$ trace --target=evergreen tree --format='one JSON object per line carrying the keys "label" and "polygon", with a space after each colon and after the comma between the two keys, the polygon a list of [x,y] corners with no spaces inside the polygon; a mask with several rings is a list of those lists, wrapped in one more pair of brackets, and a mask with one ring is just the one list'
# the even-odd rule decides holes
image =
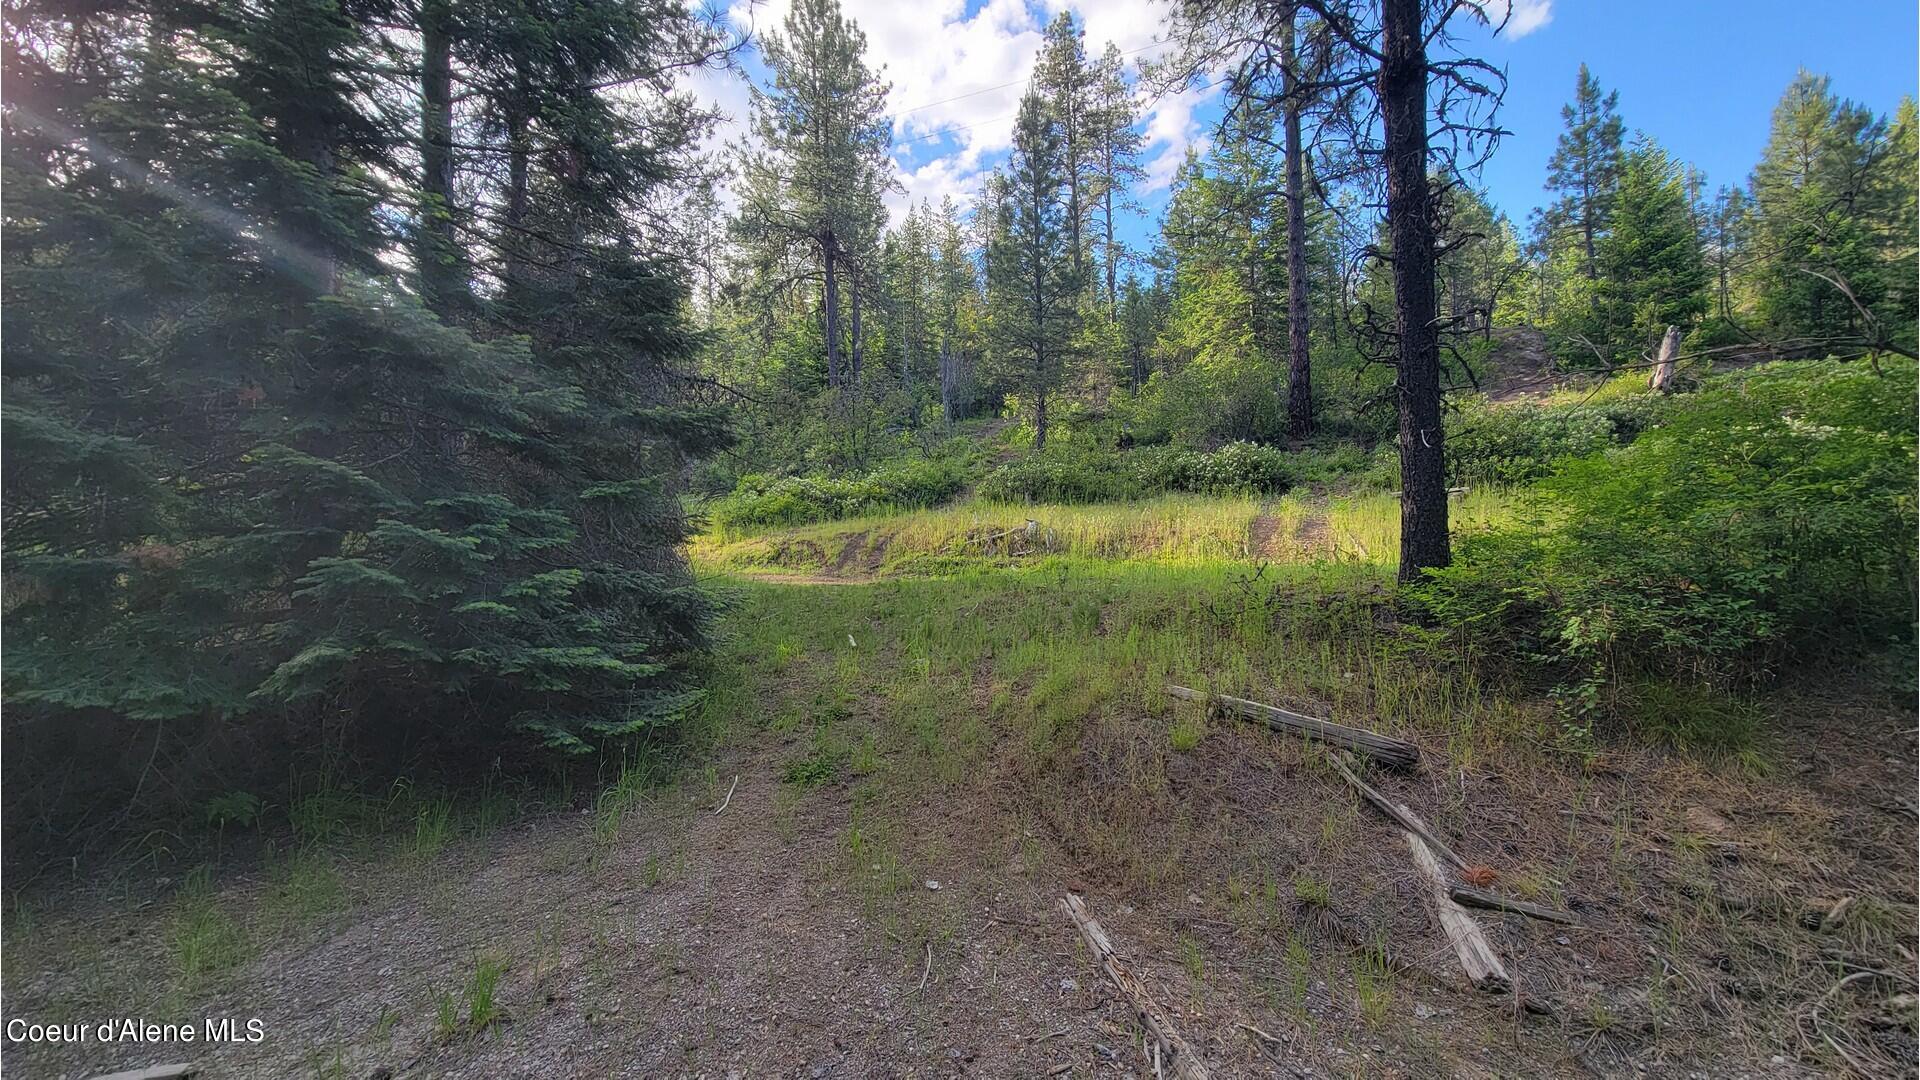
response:
{"label": "evergreen tree", "polygon": [[1620,176],[1617,205],[1599,253],[1600,285],[1596,294],[1602,307],[1610,363],[1630,362],[1652,347],[1668,325],[1688,329],[1706,312],[1709,275],[1687,190],[1685,170],[1650,139],[1643,139],[1627,154]]}
{"label": "evergreen tree", "polygon": [[1060,169],[1066,204],[1065,229],[1074,272],[1084,284],[1093,280],[1086,270],[1090,254],[1090,222],[1102,176],[1104,145],[1113,139],[1112,115],[1103,115],[1100,102],[1101,80],[1086,56],[1081,26],[1071,10],[1064,10],[1047,26],[1033,81],[1035,89],[1044,95],[1060,140]]}
{"label": "evergreen tree", "polygon": [[1580,272],[1591,281],[1597,277],[1598,246],[1607,229],[1613,213],[1622,164],[1623,122],[1617,114],[1617,91],[1604,93],[1584,62],[1578,71],[1574,101],[1561,109],[1565,126],[1548,165],[1547,191],[1560,193],[1560,199],[1550,208],[1548,219],[1551,228],[1571,230],[1577,237],[1581,248]]}
{"label": "evergreen tree", "polygon": [[[772,92],[752,88],[754,146],[741,151],[741,171],[746,178],[736,236],[746,246],[780,254],[803,248],[808,278],[819,282],[819,306],[829,382],[836,387],[856,382],[862,346],[861,327],[862,267],[870,267],[885,216],[883,196],[891,187],[890,126],[882,112],[888,87],[865,63],[866,35],[841,13],[837,0],[797,0],[780,33],[766,35],[762,52],[775,82]],[[842,307],[850,312],[850,326],[842,328]],[[843,345],[851,344],[850,353],[843,365]],[[775,282],[782,289],[793,283],[791,278]]]}
{"label": "evergreen tree", "polygon": [[1089,115],[1095,149],[1094,189],[1101,229],[1099,261],[1105,278],[1105,300],[1109,321],[1117,317],[1119,268],[1126,258],[1125,248],[1116,235],[1117,213],[1132,206],[1129,196],[1130,185],[1145,175],[1137,162],[1142,145],[1137,113],[1118,48],[1109,42],[1094,71],[1094,101]]}
{"label": "evergreen tree", "polygon": [[1903,106],[1902,124],[1892,127],[1861,106],[1834,98],[1827,78],[1801,71],[1774,111],[1770,140],[1751,178],[1752,256],[1750,286],[1762,325],[1789,350],[1820,352],[1859,347],[1910,349],[1913,338],[1912,237],[1908,233],[1914,189],[1912,107]]}
{"label": "evergreen tree", "polygon": [[949,422],[955,419],[962,404],[969,376],[969,360],[980,317],[976,269],[954,201],[950,197],[945,199],[932,223],[932,241],[935,247],[932,329],[938,343],[938,379],[943,419]]}
{"label": "evergreen tree", "polygon": [[1085,286],[1076,264],[1063,134],[1037,79],[1020,102],[1006,184],[1005,213],[998,220],[989,263],[989,304],[995,358],[1030,416],[1036,450],[1045,448],[1050,424],[1050,405],[1067,378],[1070,351],[1080,324],[1079,298]]}
{"label": "evergreen tree", "polygon": [[[547,118],[574,158],[548,154],[543,176],[575,261],[529,314],[554,328],[530,342],[489,321],[452,327],[418,301],[419,274],[389,270],[384,257],[408,247],[429,184],[392,154],[426,126],[404,130],[363,89],[389,48],[365,12],[327,0],[277,0],[264,6],[127,4],[75,14],[40,8],[8,58],[13,94],[5,114],[6,516],[13,655],[5,676],[10,723],[49,731],[83,710],[139,725],[248,741],[259,723],[284,722],[361,739],[494,739],[514,729],[576,751],[671,720],[692,701],[683,661],[703,643],[708,607],[676,552],[686,528],[668,481],[685,454],[722,444],[716,416],[678,403],[672,377],[691,350],[678,267],[642,258],[627,209],[672,178],[673,140],[698,136],[639,125],[628,104],[587,88],[596,73],[679,64],[671,43],[698,37],[683,11],[608,4],[564,34],[574,126]],[[87,40],[83,51],[25,43]],[[619,60],[589,67],[588,50]]]}

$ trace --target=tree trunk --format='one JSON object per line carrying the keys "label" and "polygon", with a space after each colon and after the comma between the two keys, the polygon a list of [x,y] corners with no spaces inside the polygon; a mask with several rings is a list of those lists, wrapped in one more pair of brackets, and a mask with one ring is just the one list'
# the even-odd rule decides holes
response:
{"label": "tree trunk", "polygon": [[1043,390],[1036,394],[1035,407],[1035,437],[1034,450],[1039,451],[1044,450],[1048,431],[1048,394]]}
{"label": "tree trunk", "polygon": [[839,303],[838,272],[835,255],[835,242],[832,232],[829,230],[823,234],[821,245],[824,280],[823,310],[824,324],[823,331],[827,357],[828,385],[837,389],[842,383],[839,344],[839,324],[838,311]]}
{"label": "tree trunk", "polygon": [[508,188],[506,196],[505,225],[501,236],[503,252],[503,278],[509,305],[522,298],[528,284],[527,237],[524,230],[530,207],[530,187],[529,172],[532,149],[529,130],[531,121],[526,104],[531,91],[526,58],[515,57],[515,95],[503,108],[508,150]]}
{"label": "tree trunk", "polygon": [[423,57],[421,156],[423,201],[421,237],[417,252],[423,299],[428,309],[445,318],[456,308],[468,285],[455,228],[452,83],[451,62],[452,40],[449,0],[421,0],[420,28]]}
{"label": "tree trunk", "polygon": [[1417,581],[1425,569],[1447,566],[1450,556],[1441,406],[1440,361],[1436,319],[1432,198],[1427,174],[1428,134],[1426,123],[1427,75],[1421,0],[1382,0],[1382,54],[1379,96],[1385,139],[1386,195],[1395,300],[1397,355],[1398,440],[1402,472],[1402,525],[1399,577],[1402,582]]}
{"label": "tree trunk", "polygon": [[1109,138],[1105,162],[1106,174],[1105,189],[1103,194],[1104,208],[1107,303],[1109,325],[1117,321],[1117,264],[1115,239],[1113,192],[1117,184],[1114,171],[1115,167]]}
{"label": "tree trunk", "polygon": [[1295,67],[1294,22],[1290,14],[1283,36],[1283,69],[1287,93],[1284,119],[1289,346],[1288,411],[1289,435],[1302,440],[1313,432],[1313,415],[1309,337],[1308,283],[1301,126],[1301,102],[1297,99],[1298,79]]}
{"label": "tree trunk", "polygon": [[1680,329],[1675,326],[1668,326],[1663,336],[1650,380],[1650,388],[1663,394],[1672,392],[1675,373],[1675,367],[1681,339]]}
{"label": "tree trunk", "polygon": [[850,336],[848,384],[856,387],[860,380],[863,355],[861,324],[862,320],[861,287],[858,262],[849,258],[848,268],[850,291]]}
{"label": "tree trunk", "polygon": [[953,397],[953,383],[954,379],[952,346],[950,337],[943,340],[939,364],[939,389],[943,420],[949,424],[954,420]]}

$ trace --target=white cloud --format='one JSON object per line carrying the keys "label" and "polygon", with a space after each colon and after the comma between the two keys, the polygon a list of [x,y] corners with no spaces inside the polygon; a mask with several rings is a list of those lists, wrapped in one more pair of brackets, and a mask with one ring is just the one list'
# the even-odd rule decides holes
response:
{"label": "white cloud", "polygon": [[1189,147],[1204,152],[1210,142],[1206,134],[1209,124],[1196,117],[1196,112],[1201,105],[1217,96],[1218,86],[1208,85],[1167,95],[1151,105],[1151,111],[1147,114],[1144,135],[1146,181],[1141,192],[1150,193],[1169,186]]}
{"label": "white cloud", "polygon": [[[888,200],[896,223],[910,205],[951,196],[964,205],[976,195],[986,169],[1001,161],[1010,146],[1014,117],[1040,47],[1046,23],[1061,10],[1073,8],[1085,27],[1088,53],[1097,56],[1111,40],[1126,54],[1129,63],[1156,55],[1169,5],[1161,0],[988,0],[969,16],[966,0],[842,0],[843,10],[868,36],[868,62],[891,86],[887,106],[894,123],[894,156],[903,192]],[[1167,184],[1189,145],[1203,138],[1205,126],[1194,112],[1214,91],[1189,91],[1142,103],[1150,191]],[[693,81],[694,92],[719,104],[734,118],[717,132],[710,146],[738,139],[746,128],[746,92],[735,77],[703,75]],[[736,1],[729,14],[739,27],[752,26],[756,34],[782,28],[792,0]]]}
{"label": "white cloud", "polygon": [[1552,19],[1552,0],[1493,0],[1487,7],[1487,13],[1497,26],[1505,17],[1504,36],[1512,39],[1521,38],[1547,25]]}

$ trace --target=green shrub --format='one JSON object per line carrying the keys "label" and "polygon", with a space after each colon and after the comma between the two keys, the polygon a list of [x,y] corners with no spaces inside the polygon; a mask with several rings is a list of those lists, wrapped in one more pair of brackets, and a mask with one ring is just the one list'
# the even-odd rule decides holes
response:
{"label": "green shrub", "polygon": [[988,475],[976,489],[978,496],[991,501],[1010,503],[1064,503],[1068,504],[1121,501],[1139,498],[1148,492],[1131,466],[1128,454],[1041,452],[1001,465]]}
{"label": "green shrub", "polygon": [[965,484],[964,467],[956,460],[921,460],[900,461],[865,475],[845,478],[803,477],[773,478],[760,473],[742,476],[732,494],[716,503],[711,512],[713,521],[724,529],[801,524],[839,519],[890,508],[925,508],[944,502],[959,492]]}
{"label": "green shrub", "polygon": [[1566,461],[1542,487],[1535,521],[1466,538],[1457,548],[1453,567],[1436,573],[1417,591],[1438,619],[1483,653],[1545,663],[1569,677],[1563,687],[1582,709],[1608,708],[1620,678],[1652,673],[1712,684],[1763,673],[1779,659],[1845,656],[1910,640],[1915,616],[1915,366],[1909,361],[1878,374],[1862,363],[1823,362],[1769,365],[1715,381],[1706,391],[1676,400],[1665,423],[1623,448]]}
{"label": "green shrub", "polygon": [[1167,492],[1251,495],[1284,493],[1292,484],[1291,455],[1280,449],[1239,441],[1211,453],[1160,446],[1117,452],[1051,449],[1003,465],[990,473],[977,489],[981,498],[1009,503],[1082,503],[1124,501]]}
{"label": "green shrub", "polygon": [[1550,475],[1557,463],[1627,443],[1657,423],[1666,401],[1658,395],[1643,393],[1592,403],[1561,406],[1495,405],[1482,401],[1471,401],[1449,417],[1446,447],[1452,481],[1507,485],[1526,483]]}

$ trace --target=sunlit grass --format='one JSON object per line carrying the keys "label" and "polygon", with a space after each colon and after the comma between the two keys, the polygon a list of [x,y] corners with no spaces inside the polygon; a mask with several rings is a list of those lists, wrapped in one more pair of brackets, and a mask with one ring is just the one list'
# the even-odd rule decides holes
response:
{"label": "sunlit grass", "polygon": [[[1175,495],[1131,503],[1019,507],[980,503],[777,530],[747,537],[712,534],[696,537],[688,549],[696,564],[715,570],[864,574],[954,573],[979,564],[1016,564],[1042,557],[1196,565],[1247,562],[1354,563],[1389,569],[1398,565],[1400,502],[1391,494],[1377,492],[1326,497],[1293,493],[1276,500]],[[1450,503],[1450,522],[1456,532],[1510,520],[1516,499],[1498,489],[1475,489],[1454,495]],[[1255,529],[1263,512],[1271,518],[1271,528]]]}
{"label": "sunlit grass", "polygon": [[826,569],[836,564],[854,543],[849,559],[863,567],[876,560],[886,569],[903,569],[918,559],[964,560],[1052,555],[1105,560],[1140,559],[1169,562],[1205,562],[1246,558],[1249,533],[1262,505],[1258,499],[1166,496],[1140,502],[1078,506],[1014,506],[980,503],[890,515],[858,518],[743,537],[717,533],[696,537],[688,550],[697,563],[720,568],[782,567],[793,569]]}

